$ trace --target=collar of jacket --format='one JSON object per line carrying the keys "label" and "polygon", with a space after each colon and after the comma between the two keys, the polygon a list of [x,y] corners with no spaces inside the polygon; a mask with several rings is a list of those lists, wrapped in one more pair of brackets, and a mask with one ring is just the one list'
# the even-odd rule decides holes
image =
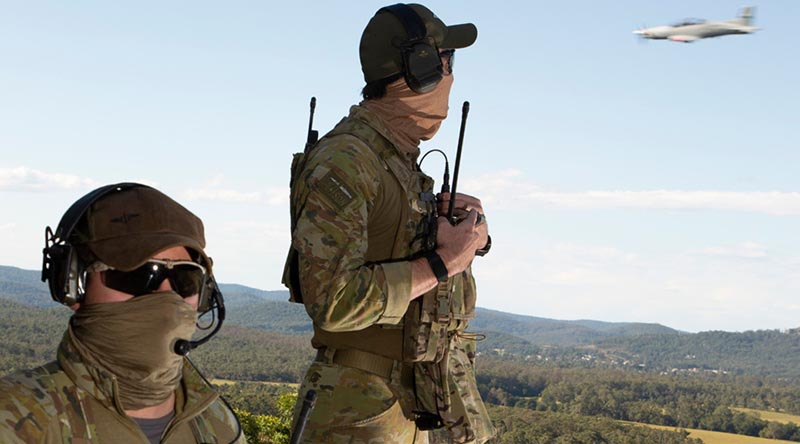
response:
{"label": "collar of jacket", "polygon": [[349,117],[361,121],[372,128],[382,136],[388,140],[393,148],[401,158],[406,160],[410,165],[415,166],[420,151],[418,146],[414,152],[406,152],[397,147],[399,139],[385,122],[373,112],[359,105],[353,105],[350,109],[350,113]]}
{"label": "collar of jacket", "polygon": [[[57,361],[60,367],[77,386],[90,394],[99,402],[107,408],[115,410],[121,415],[126,416],[118,395],[116,376],[103,369],[94,367],[84,362],[73,345],[69,329],[65,333],[57,351]],[[175,405],[175,422],[181,421],[194,417],[202,412],[219,397],[187,359],[183,361],[181,389],[176,392]]]}

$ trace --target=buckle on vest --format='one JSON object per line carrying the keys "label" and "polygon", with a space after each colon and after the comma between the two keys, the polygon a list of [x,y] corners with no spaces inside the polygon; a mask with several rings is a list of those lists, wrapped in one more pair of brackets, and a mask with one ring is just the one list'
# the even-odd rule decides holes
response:
{"label": "buckle on vest", "polygon": [[443,427],[444,425],[442,419],[439,415],[427,412],[414,411],[415,415],[414,421],[416,426],[420,431],[424,431],[435,430]]}
{"label": "buckle on vest", "polygon": [[448,281],[438,282],[437,289],[437,321],[440,323],[448,323],[450,320],[450,292],[448,286]]}

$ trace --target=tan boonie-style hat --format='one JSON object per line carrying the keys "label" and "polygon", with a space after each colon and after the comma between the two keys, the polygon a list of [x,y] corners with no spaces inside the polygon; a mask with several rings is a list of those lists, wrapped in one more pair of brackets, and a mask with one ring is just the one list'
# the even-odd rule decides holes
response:
{"label": "tan boonie-style hat", "polygon": [[[408,34],[400,19],[390,12],[385,10],[379,10],[368,23],[362,35],[359,49],[362,70],[364,78],[367,83],[389,77],[403,72],[403,64],[402,43],[408,39]],[[419,4],[408,4],[420,17],[425,26],[428,38],[433,40],[435,47],[440,50],[465,48],[473,44],[477,37],[477,27],[471,23],[446,26],[434,13],[424,6]]]}
{"label": "tan boonie-style hat", "polygon": [[210,267],[211,263],[203,251],[205,244],[203,223],[198,217],[169,197],[157,190],[146,186],[137,186],[112,192],[100,198],[90,206],[85,215],[85,221],[76,230],[72,243],[85,247],[98,260],[118,270],[127,271],[135,269],[159,252],[171,247],[180,246],[187,247],[201,255],[204,266]]}

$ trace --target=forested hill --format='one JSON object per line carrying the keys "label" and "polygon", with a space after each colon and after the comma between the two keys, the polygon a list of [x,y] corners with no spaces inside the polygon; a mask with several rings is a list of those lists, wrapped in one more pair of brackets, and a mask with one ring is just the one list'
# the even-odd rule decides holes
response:
{"label": "forested hill", "polygon": [[[563,321],[512,314],[479,308],[476,319],[471,322],[470,330],[487,335],[478,345],[478,352],[510,361],[539,361],[548,365],[568,367],[622,369],[650,372],[710,372],[778,377],[800,382],[800,330],[781,332],[776,330],[750,331],[741,333],[721,332],[684,333],[656,324],[632,323],[614,323],[595,321]],[[17,338],[36,338],[54,322],[61,332],[69,310],[59,309],[51,299],[39,272],[0,265],[0,298],[9,299],[22,305],[7,308],[3,316],[3,330]],[[287,291],[264,291],[234,284],[220,284],[228,309],[227,326],[236,326],[293,336],[308,336],[311,332],[310,321],[302,305],[287,302]],[[42,342],[32,346],[27,352],[36,356],[48,347]],[[33,307],[47,309],[36,314],[45,318],[34,324],[30,321],[34,316]],[[10,335],[3,346],[15,348]],[[5,350],[13,355],[15,350]]]}
{"label": "forested hill", "polygon": [[637,323],[621,323],[584,320],[568,321],[521,315],[486,309],[478,308],[475,320],[470,323],[471,328],[478,331],[489,331],[509,334],[518,337],[536,345],[569,345],[593,343],[601,339],[621,336],[625,337],[632,336],[660,334],[679,334],[677,330],[657,324]]}
{"label": "forested hill", "polygon": [[[489,333],[496,332],[514,336],[532,345],[566,345],[589,344],[603,339],[621,336],[634,336],[646,334],[677,334],[676,330],[657,324],[633,323],[618,323],[584,320],[568,321],[513,314],[478,307],[476,318],[471,324],[473,330]],[[295,304],[285,304],[289,297],[287,290],[265,291],[235,284],[219,284],[224,295],[230,322],[249,327],[287,333],[302,333],[311,331],[311,326],[303,308]],[[0,296],[28,305],[46,307],[53,306],[46,285],[41,282],[39,272],[0,265]]]}

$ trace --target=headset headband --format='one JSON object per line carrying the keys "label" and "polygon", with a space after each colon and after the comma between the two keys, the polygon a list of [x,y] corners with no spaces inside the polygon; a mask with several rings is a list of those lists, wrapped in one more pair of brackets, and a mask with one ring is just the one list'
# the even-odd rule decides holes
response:
{"label": "headset headband", "polygon": [[410,43],[424,39],[427,35],[427,30],[424,23],[419,15],[408,4],[398,3],[398,4],[387,6],[378,11],[386,11],[392,13],[401,22],[406,32],[408,39],[408,43]]}

